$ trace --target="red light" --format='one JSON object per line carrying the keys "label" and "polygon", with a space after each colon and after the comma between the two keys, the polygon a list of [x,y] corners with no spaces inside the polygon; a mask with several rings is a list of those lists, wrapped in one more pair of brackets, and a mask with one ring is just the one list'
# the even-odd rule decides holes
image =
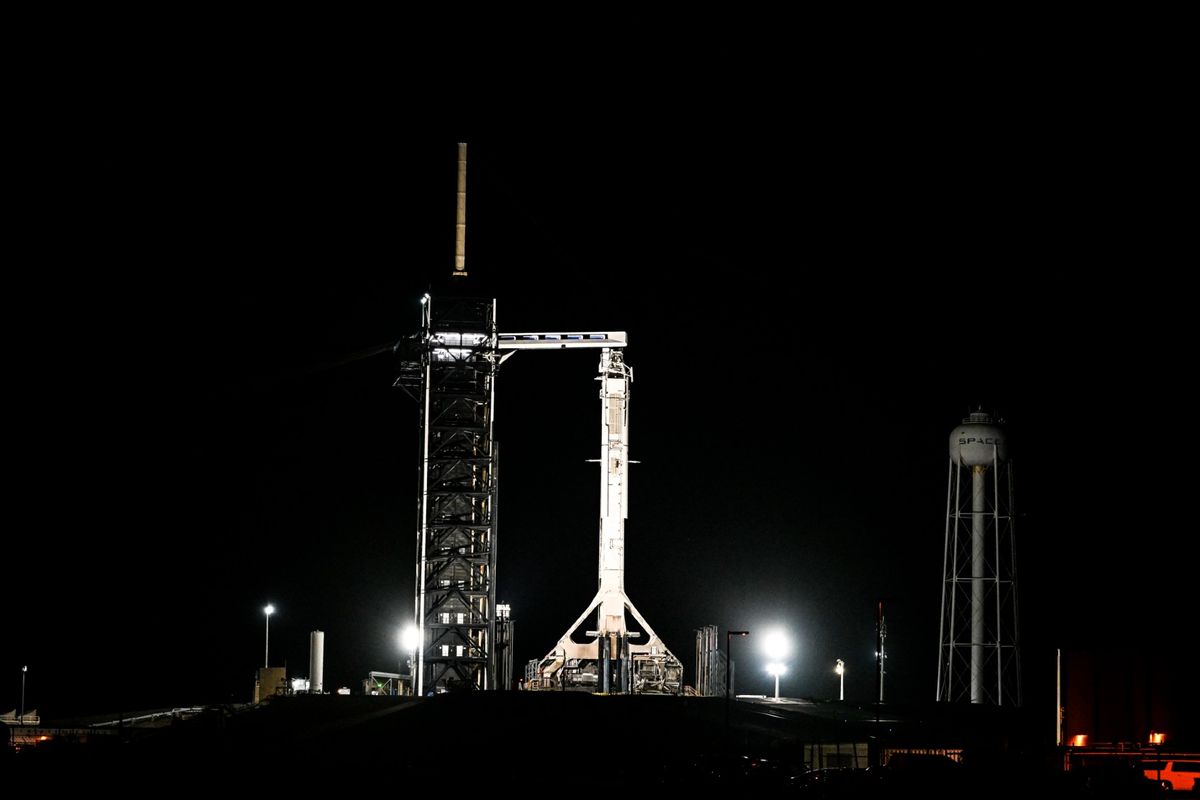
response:
{"label": "red light", "polygon": [[1078,747],[1082,747],[1087,745],[1087,735],[1081,734],[1076,734],[1071,739],[1071,746]]}
{"label": "red light", "polygon": [[1160,745],[1164,743],[1166,737],[1164,732],[1151,732],[1149,738],[1149,743],[1152,745]]}

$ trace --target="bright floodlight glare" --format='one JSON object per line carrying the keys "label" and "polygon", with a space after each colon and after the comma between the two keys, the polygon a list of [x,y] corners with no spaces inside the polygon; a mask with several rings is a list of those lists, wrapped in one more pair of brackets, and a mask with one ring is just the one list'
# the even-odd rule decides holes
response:
{"label": "bright floodlight glare", "polygon": [[767,673],[776,677],[786,673],[786,666],[782,663],[776,662],[772,662],[767,665]]}
{"label": "bright floodlight glare", "polygon": [[264,609],[264,613],[269,616],[275,612],[275,608],[272,604],[268,604]]}
{"label": "bright floodlight glare", "polygon": [[401,645],[406,652],[413,653],[417,650],[419,643],[419,632],[415,626],[409,625],[401,632]]}
{"label": "bright floodlight glare", "polygon": [[763,647],[764,651],[771,660],[780,661],[787,657],[790,649],[789,644],[784,634],[780,631],[772,631],[765,636]]}
{"label": "bright floodlight glare", "polygon": [[839,658],[836,663],[835,669],[835,673],[840,675],[844,674],[845,669],[844,662]]}

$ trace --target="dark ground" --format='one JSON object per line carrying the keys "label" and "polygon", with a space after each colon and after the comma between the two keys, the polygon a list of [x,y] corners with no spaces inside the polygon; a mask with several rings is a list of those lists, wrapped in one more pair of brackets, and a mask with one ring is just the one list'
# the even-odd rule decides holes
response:
{"label": "dark ground", "polygon": [[479,791],[490,785],[537,788],[561,794],[574,786],[590,793],[612,788],[759,784],[813,794],[832,790],[804,768],[805,744],[868,741],[874,751],[879,743],[937,746],[962,745],[969,769],[919,763],[900,769],[854,773],[854,797],[908,791],[989,796],[1052,783],[1054,755],[1028,746],[1028,720],[983,709],[883,708],[881,725],[874,723],[874,708],[844,704],[774,704],[769,701],[738,701],[726,729],[726,703],[715,698],[603,697],[567,693],[486,693],[440,696],[431,700],[377,697],[294,697],[253,708],[218,710],[162,730],[137,732],[127,741],[109,736],[82,747],[65,743],[9,755],[14,776],[46,788],[80,781],[94,787],[115,779],[129,794],[154,793],[184,785],[303,787],[331,779],[369,787],[379,775],[418,780],[426,792]]}

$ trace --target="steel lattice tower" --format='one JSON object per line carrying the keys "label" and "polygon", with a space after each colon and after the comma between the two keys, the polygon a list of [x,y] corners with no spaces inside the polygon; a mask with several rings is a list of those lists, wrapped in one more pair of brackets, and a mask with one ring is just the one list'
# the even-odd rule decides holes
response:
{"label": "steel lattice tower", "polygon": [[938,701],[1021,706],[1021,691],[1012,472],[1004,429],[985,412],[973,412],[951,433],[945,533],[937,692]]}
{"label": "steel lattice tower", "polygon": [[423,328],[416,352],[420,358],[404,365],[397,383],[414,391],[422,405],[421,422],[422,445],[416,563],[415,605],[419,635],[415,681],[418,694],[460,688],[495,689],[495,660],[497,447],[492,437],[496,358],[495,301],[469,298],[431,300],[427,295],[423,303]]}

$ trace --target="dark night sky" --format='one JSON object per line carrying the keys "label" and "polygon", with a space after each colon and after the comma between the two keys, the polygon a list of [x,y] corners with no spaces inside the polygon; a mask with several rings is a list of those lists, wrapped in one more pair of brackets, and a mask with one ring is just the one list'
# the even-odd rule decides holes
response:
{"label": "dark night sky", "polygon": [[[1196,177],[1175,89],[1188,58],[1156,43],[996,38],[955,45],[834,46],[730,69],[725,49],[691,71],[664,67],[639,87],[588,78],[559,122],[472,128],[468,262],[475,291],[497,297],[501,330],[626,329],[635,379],[630,422],[633,481],[626,568],[628,593],[690,671],[695,627],[789,628],[800,648],[783,691],[822,697],[836,691],[833,660],[846,659],[848,697],[870,693],[874,598],[889,598],[890,696],[927,700],[934,680],[948,432],[974,403],[1007,417],[1015,443],[1028,688],[1048,692],[1055,643],[1150,648],[1182,670],[1184,637],[1145,635],[1193,623],[1194,535],[1182,434],[1190,429],[1194,315],[1180,272],[1195,261],[1194,222],[1185,211]],[[262,605],[274,601],[271,660],[304,671],[309,629],[326,630],[328,684],[356,686],[368,670],[397,667],[396,630],[411,617],[417,406],[394,388],[391,357],[349,358],[417,329],[420,294],[443,283],[453,256],[454,135],[418,139],[420,112],[402,113],[404,82],[353,67],[282,75],[252,63],[243,70],[116,71],[110,81],[82,77],[64,126],[35,127],[15,171],[8,286],[9,378],[8,610],[0,656],[0,707],[17,705],[20,664],[30,664],[29,705],[54,713],[248,698],[262,654]],[[597,503],[595,354],[520,353],[501,370],[496,435],[503,448],[500,598],[514,607],[518,664],[545,653],[594,593]],[[769,678],[747,660],[739,688],[766,692]],[[497,101],[510,87],[496,75],[472,95]],[[535,101],[512,91],[515,118]]]}

